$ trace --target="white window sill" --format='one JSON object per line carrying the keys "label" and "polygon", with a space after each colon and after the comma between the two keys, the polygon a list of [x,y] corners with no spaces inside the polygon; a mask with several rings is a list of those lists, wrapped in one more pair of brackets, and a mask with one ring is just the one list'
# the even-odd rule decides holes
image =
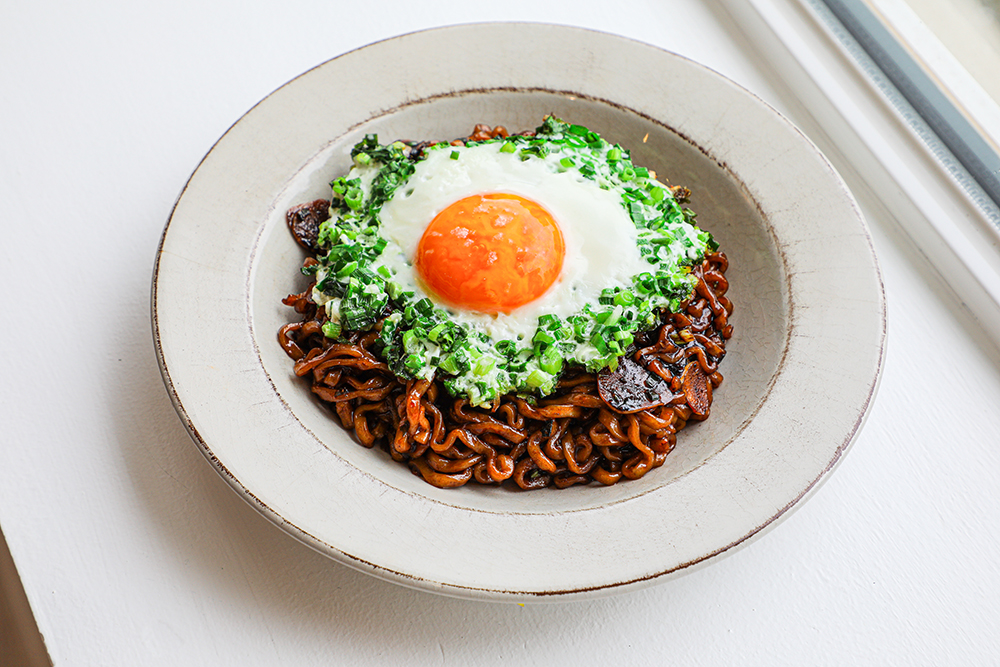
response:
{"label": "white window sill", "polygon": [[[976,319],[995,347],[1000,345],[1000,211],[956,161],[908,104],[885,79],[819,0],[724,0],[725,5],[757,51],[762,63],[771,68],[776,86],[784,85],[787,98],[799,108],[792,110],[796,121],[836,166],[858,198],[877,205],[902,231]],[[989,112],[980,117],[996,131]],[[980,96],[980,108],[993,112]]]}

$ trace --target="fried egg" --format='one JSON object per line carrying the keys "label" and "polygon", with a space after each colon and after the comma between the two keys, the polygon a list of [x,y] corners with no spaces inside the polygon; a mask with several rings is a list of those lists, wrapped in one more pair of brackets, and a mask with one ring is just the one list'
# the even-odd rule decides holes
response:
{"label": "fried egg", "polygon": [[402,141],[380,146],[375,135],[368,135],[350,151],[355,165],[346,176],[333,180],[330,219],[319,225],[317,264],[303,269],[316,275],[311,300],[326,311],[323,335],[339,340],[345,332],[378,330],[376,350],[398,377],[440,380],[452,396],[466,395],[471,405],[486,405],[511,392],[544,396],[554,391],[563,367],[574,364],[592,372],[615,367],[639,331],[654,327],[664,309],[674,310],[691,295],[696,281],[690,269],[715,242],[693,224],[694,217],[650,171],[632,163],[627,151],[586,128],[548,116],[534,134],[454,146],[439,143],[415,155]]}
{"label": "fried egg", "polygon": [[376,265],[386,266],[408,290],[432,299],[460,322],[484,331],[495,340],[523,340],[534,335],[541,315],[552,314],[564,318],[596,302],[603,288],[630,286],[631,277],[650,268],[637,247],[637,230],[622,202],[621,194],[560,163],[561,154],[526,160],[514,153],[501,151],[501,143],[433,149],[380,211],[380,234],[388,243]]}

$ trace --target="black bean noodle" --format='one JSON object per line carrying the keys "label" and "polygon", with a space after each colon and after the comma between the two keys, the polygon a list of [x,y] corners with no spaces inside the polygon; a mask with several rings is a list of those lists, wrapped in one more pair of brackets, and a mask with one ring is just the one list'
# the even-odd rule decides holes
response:
{"label": "black bean noodle", "polygon": [[[294,373],[309,382],[313,393],[366,448],[379,446],[430,484],[445,488],[458,487],[472,481],[482,484],[513,484],[522,489],[562,488],[594,481],[606,485],[637,478],[662,465],[676,443],[677,435],[688,423],[709,417],[713,391],[724,379],[717,369],[733,327],[728,321],[734,306],[727,296],[727,256],[717,252],[706,254],[704,261],[691,272],[698,278],[695,292],[675,313],[663,312],[659,327],[636,336],[636,347],[621,359],[617,371],[588,374],[582,368],[569,366],[552,394],[533,402],[514,395],[503,396],[490,407],[472,407],[463,399],[450,396],[441,382],[398,378],[374,352],[381,324],[371,331],[349,333],[344,341],[329,340],[321,333],[326,314],[311,301],[311,287],[282,301],[302,316],[301,320],[280,328],[278,341],[294,363]],[[470,139],[506,135],[506,130],[478,125]],[[652,382],[659,386],[655,391],[641,390]],[[310,256],[305,265],[317,262]]]}

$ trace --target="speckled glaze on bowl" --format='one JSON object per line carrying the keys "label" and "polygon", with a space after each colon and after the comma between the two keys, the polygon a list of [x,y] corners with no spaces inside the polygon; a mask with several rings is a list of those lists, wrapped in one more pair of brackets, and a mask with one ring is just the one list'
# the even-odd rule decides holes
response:
{"label": "speckled glaze on bowl", "polygon": [[[585,598],[647,586],[723,555],[768,528],[806,497],[829,474],[857,435],[874,396],[884,355],[885,311],[882,285],[865,223],[844,183],[814,146],[774,110],[724,77],[679,56],[620,37],[580,29],[538,24],[480,24],[431,30],[384,41],[330,60],[283,86],[240,119],[203,159],[179,198],[163,236],[154,275],[152,310],[156,348],[167,390],[195,442],[229,484],[265,516],[299,539],[342,563],[404,585],[462,597],[497,600]],[[435,489],[381,452],[358,446],[291,373],[291,362],[276,343],[276,332],[293,314],[279,299],[303,287],[302,254],[286,230],[283,213],[291,205],[327,195],[329,181],[348,167],[350,147],[367,132],[392,140],[465,136],[478,121],[519,130],[535,127],[547,112],[587,126],[631,149],[634,161],[692,190],[692,206],[728,255],[734,329],[710,420],[685,429],[664,466],[633,482],[525,492],[491,488]],[[451,57],[489,43],[492,57],[458,62]]]}

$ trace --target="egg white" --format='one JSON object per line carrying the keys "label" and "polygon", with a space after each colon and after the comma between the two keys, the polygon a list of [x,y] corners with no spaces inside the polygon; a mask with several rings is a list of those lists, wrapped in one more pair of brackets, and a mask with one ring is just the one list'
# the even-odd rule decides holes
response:
{"label": "egg white", "polygon": [[[631,286],[631,277],[649,269],[636,244],[638,232],[622,202],[621,191],[603,188],[574,169],[566,170],[558,164],[562,155],[554,154],[542,159],[522,160],[517,154],[500,152],[500,143],[432,150],[408,180],[380,210],[380,234],[388,243],[375,266],[384,265],[394,272],[394,279],[419,297],[428,296],[451,314],[455,321],[481,329],[495,340],[530,340],[536,330],[540,315],[551,314],[564,318],[581,311],[587,302],[596,306],[602,289]],[[469,311],[442,304],[422,285],[413,265],[418,244],[428,224],[449,205],[468,196],[498,192],[508,193],[531,199],[547,209],[562,231],[566,249],[561,275],[541,297],[509,313],[491,314]]]}

